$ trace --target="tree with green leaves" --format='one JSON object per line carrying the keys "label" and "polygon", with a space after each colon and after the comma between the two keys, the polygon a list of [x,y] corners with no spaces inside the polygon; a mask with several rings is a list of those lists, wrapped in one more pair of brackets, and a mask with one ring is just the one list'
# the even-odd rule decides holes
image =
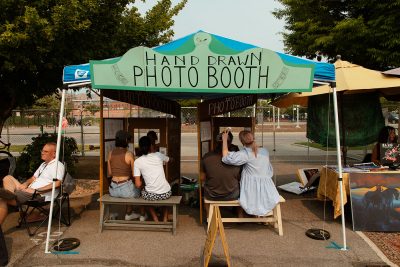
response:
{"label": "tree with green leaves", "polygon": [[341,55],[342,59],[373,69],[382,70],[400,66],[400,0],[394,0],[381,1],[376,0],[278,0],[284,7],[277,9],[272,13],[278,18],[286,20],[285,31],[283,35],[286,52],[300,56],[304,56],[311,59],[321,56],[326,56],[330,61],[334,61],[337,55]]}
{"label": "tree with green leaves", "polygon": [[12,110],[18,107],[22,108],[32,105],[36,99],[53,94],[62,84],[62,73],[64,65],[79,64],[87,62],[91,59],[102,59],[120,56],[132,47],[143,45],[149,47],[153,47],[170,41],[174,33],[172,29],[174,22],[173,17],[177,15],[185,5],[188,0],[183,0],[173,7],[171,0],[159,0],[143,17],[135,6],[135,0],[84,0],[80,1],[70,0],[54,1],[2,0],[0,5],[0,88],[2,95],[0,99],[0,133],[7,118],[11,116]]}

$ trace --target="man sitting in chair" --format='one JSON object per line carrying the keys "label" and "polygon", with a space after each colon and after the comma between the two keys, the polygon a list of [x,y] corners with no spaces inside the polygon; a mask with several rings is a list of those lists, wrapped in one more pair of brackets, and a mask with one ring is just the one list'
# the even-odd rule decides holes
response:
{"label": "man sitting in chair", "polygon": [[61,185],[61,182],[64,176],[65,171],[64,166],[61,162],[56,162],[56,143],[46,143],[41,151],[41,158],[44,162],[39,167],[31,178],[28,179],[22,184],[10,174],[3,179],[3,188],[0,188],[0,225],[3,223],[8,213],[7,204],[14,206],[25,203],[29,200],[37,200],[50,201],[51,199],[53,178],[57,179],[55,185],[56,189],[55,196],[58,195],[58,189]]}

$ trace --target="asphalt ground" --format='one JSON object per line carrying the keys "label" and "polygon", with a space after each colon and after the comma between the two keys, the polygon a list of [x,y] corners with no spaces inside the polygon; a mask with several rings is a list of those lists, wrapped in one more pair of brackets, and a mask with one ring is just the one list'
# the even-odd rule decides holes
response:
{"label": "asphalt ground", "polygon": [[[57,222],[53,222],[51,239],[74,237],[80,239],[80,246],[69,254],[46,254],[44,241],[47,227],[43,227],[36,236],[30,238],[25,229],[16,228],[18,213],[11,213],[3,226],[10,257],[9,266],[53,266],[57,265],[74,266],[200,266],[201,253],[206,239],[206,223],[199,223],[199,209],[186,204],[180,204],[179,211],[177,233],[174,237],[171,232],[153,231],[106,230],[99,234],[99,208],[96,193],[71,199],[73,219],[70,227],[58,226]],[[255,223],[244,223],[240,224],[224,223],[226,237],[233,266],[386,266],[390,263],[380,251],[373,244],[365,240],[362,233],[352,231],[350,214],[346,211],[346,234],[347,250],[339,249],[343,244],[341,219],[334,220],[331,202],[316,201],[315,191],[300,196],[280,191],[281,195],[287,200],[281,205],[284,235],[280,236],[270,227]],[[272,157],[277,185],[295,181],[297,168],[319,167],[327,162],[335,162],[335,156],[330,156],[327,161],[323,155],[302,156],[288,155]],[[224,255],[220,239],[217,238],[209,266],[225,266]],[[331,238],[325,242],[308,238],[304,232],[311,228],[322,228],[330,232]],[[193,160],[182,161],[182,175],[197,177],[197,162]],[[98,160],[97,156],[92,158],[93,162]]]}

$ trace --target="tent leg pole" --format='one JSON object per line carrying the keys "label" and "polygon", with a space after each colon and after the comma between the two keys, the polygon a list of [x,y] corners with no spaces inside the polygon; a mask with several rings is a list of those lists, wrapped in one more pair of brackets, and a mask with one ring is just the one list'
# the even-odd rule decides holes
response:
{"label": "tent leg pole", "polygon": [[339,180],[340,192],[341,216],[342,224],[342,228],[343,246],[342,250],[347,250],[346,238],[345,227],[345,216],[344,212],[343,195],[343,176],[341,160],[340,141],[339,129],[338,112],[337,97],[336,86],[337,85],[333,86],[333,100],[334,108],[335,130],[336,142],[337,160],[339,173],[338,182]]}
{"label": "tent leg pole", "polygon": [[[60,154],[61,134],[62,125],[62,121],[64,114],[63,114],[65,102],[65,94],[66,90],[64,88],[62,91],[62,96],[60,109],[59,116],[58,131],[57,136],[56,157],[55,162],[58,164]],[[54,178],[52,184],[52,190],[50,207],[49,211],[49,215],[47,231],[45,247],[45,253],[51,253],[49,250],[49,245],[51,230],[52,218],[55,194],[55,184],[56,178]]]}

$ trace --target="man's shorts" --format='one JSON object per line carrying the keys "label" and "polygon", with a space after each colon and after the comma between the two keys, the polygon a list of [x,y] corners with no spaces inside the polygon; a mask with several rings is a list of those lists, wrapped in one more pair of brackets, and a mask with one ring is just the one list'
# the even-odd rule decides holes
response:
{"label": "man's shorts", "polygon": [[17,190],[13,193],[15,193],[17,201],[19,204],[23,204],[30,200],[41,201],[45,202],[45,198],[40,195],[41,194],[36,194],[34,198],[33,199],[33,194],[24,191],[18,190]]}

